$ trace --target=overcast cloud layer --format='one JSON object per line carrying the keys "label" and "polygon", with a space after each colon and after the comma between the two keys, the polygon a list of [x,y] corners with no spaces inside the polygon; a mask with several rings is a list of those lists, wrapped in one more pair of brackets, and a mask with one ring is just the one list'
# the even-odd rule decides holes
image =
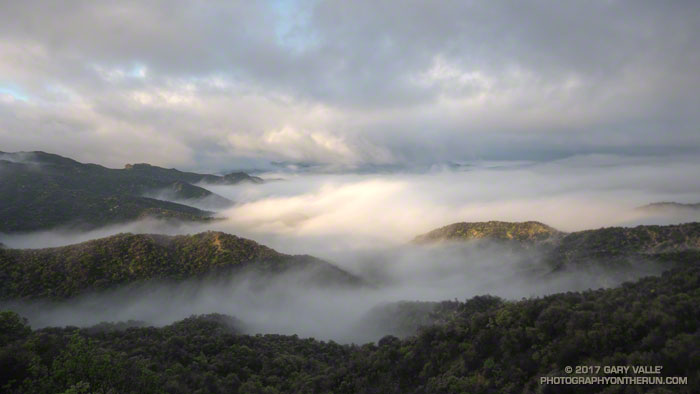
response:
{"label": "overcast cloud layer", "polygon": [[583,153],[648,154],[658,155],[695,154],[700,148],[697,107],[700,102],[700,3],[691,1],[534,1],[530,2],[414,1],[207,1],[49,1],[0,1],[0,151],[44,150],[115,167],[135,161],[196,169],[258,168],[271,160],[322,163],[353,167],[369,164],[416,165],[480,159],[542,160]]}

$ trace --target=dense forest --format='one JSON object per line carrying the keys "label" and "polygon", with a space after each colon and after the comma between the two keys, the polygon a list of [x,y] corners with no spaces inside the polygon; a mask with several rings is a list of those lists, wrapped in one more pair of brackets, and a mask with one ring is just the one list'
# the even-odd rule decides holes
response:
{"label": "dense forest", "polygon": [[206,232],[201,234],[176,236],[140,234],[122,234],[63,247],[42,249],[0,249],[0,299],[23,298],[67,298],[89,291],[105,290],[120,285],[153,280],[183,280],[247,269],[266,274],[276,274],[293,270],[307,270],[318,284],[357,285],[361,283],[360,279],[322,260],[306,255],[294,256],[283,254],[250,240],[219,232]]}
{"label": "dense forest", "polygon": [[[246,181],[260,183],[262,179],[242,173],[234,173],[223,176],[191,173],[157,167],[144,164],[130,165],[123,169],[113,169],[94,164],[84,164],[58,155],[41,152],[0,153],[0,172],[2,179],[0,186],[0,232],[25,232],[70,225],[90,228],[148,217],[196,221],[210,217],[213,213],[179,203],[205,199],[210,206],[217,208],[230,206],[233,202],[193,183],[235,184]],[[173,201],[163,201],[160,196]]]}
{"label": "dense forest", "polygon": [[[103,324],[89,328],[49,328],[32,331],[21,317],[11,311],[0,314],[0,385],[7,393],[233,393],[518,393],[523,392],[620,393],[653,392],[664,393],[692,393],[700,390],[700,267],[696,264],[687,264],[668,271],[660,277],[650,277],[612,289],[565,293],[510,302],[483,295],[461,302],[451,301],[438,304],[430,313],[435,324],[421,328],[417,334],[404,339],[388,336],[375,343],[348,345],[280,335],[245,335],[244,324],[231,317],[219,315],[195,316],[161,328],[139,326],[138,322]],[[657,386],[609,385],[541,386],[538,379],[543,376],[568,376],[563,367],[579,365],[619,365],[664,366],[661,375],[687,377],[687,384]]]}
{"label": "dense forest", "polygon": [[648,225],[629,228],[621,227],[613,227],[575,232],[564,236],[548,258],[553,264],[560,266],[571,264],[584,264],[593,261],[604,261],[620,263],[630,262],[630,258],[655,257],[673,256],[677,254],[700,249],[700,222],[661,226]]}

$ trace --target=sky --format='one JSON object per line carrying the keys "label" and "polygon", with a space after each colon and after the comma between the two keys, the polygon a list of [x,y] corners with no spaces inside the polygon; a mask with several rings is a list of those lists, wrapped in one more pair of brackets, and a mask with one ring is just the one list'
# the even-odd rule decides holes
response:
{"label": "sky", "polygon": [[170,167],[213,170],[264,167],[271,162],[314,163],[351,169],[366,166],[416,166],[485,160],[548,161],[581,155],[684,157],[699,154],[700,54],[700,3],[693,1],[456,1],[378,0],[331,1],[313,0],[239,1],[53,1],[0,1],[0,151],[42,150],[113,167],[140,161]]}

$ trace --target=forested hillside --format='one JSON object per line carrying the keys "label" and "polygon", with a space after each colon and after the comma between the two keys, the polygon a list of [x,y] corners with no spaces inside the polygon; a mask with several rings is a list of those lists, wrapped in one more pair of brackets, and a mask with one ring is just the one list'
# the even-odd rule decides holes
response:
{"label": "forested hillside", "polygon": [[63,247],[43,249],[0,249],[0,299],[49,297],[54,298],[68,298],[87,291],[102,290],[120,285],[151,280],[182,280],[210,275],[230,273],[237,270],[252,269],[260,273],[275,274],[294,269],[307,269],[313,272],[321,284],[360,284],[358,278],[322,260],[309,256],[294,256],[283,254],[250,240],[219,232],[206,232],[194,235],[176,236],[138,234],[122,234]]}
{"label": "forested hillside", "polygon": [[612,227],[571,233],[564,237],[551,254],[549,258],[552,263],[558,266],[595,261],[603,261],[623,263],[627,262],[632,258],[651,257],[664,258],[678,254],[700,250],[700,223],[685,223],[685,224],[662,226],[639,226],[630,228],[622,227]]}
{"label": "forested hillside", "polygon": [[492,222],[456,223],[416,237],[414,243],[434,243],[444,241],[458,242],[462,241],[485,240],[525,247],[539,247],[543,254],[543,259],[555,268],[592,263],[601,264],[605,266],[624,264],[631,264],[640,259],[649,259],[667,261],[686,260],[697,255],[700,250],[700,222],[661,226],[654,225],[630,227],[613,227],[565,233],[538,222]]}
{"label": "forested hillside", "polygon": [[212,213],[181,204],[148,197],[166,196],[175,201],[191,201],[206,199],[208,205],[218,208],[229,206],[232,202],[192,183],[209,181],[213,183],[234,184],[245,180],[260,182],[260,178],[250,177],[240,172],[224,176],[189,173],[141,164],[123,169],[112,169],[93,164],[85,164],[57,155],[42,152],[0,153],[0,207],[0,232],[24,232],[51,228],[68,225],[90,228],[147,217],[172,218],[183,220],[198,220],[209,217]]}
{"label": "forested hillside", "polygon": [[437,229],[431,231],[425,234],[417,236],[414,240],[415,243],[427,243],[441,241],[451,241],[466,240],[487,239],[497,241],[512,241],[524,244],[533,244],[558,239],[563,233],[547,225],[536,221],[518,222],[489,221],[487,222],[456,223]]}
{"label": "forested hillside", "polygon": [[[100,392],[181,393],[203,392],[214,393],[495,393],[547,392],[596,393],[658,392],[693,393],[700,389],[700,272],[696,263],[668,271],[660,277],[650,277],[612,289],[560,294],[512,302],[486,296],[475,297],[465,302],[444,302],[437,309],[437,324],[424,328],[416,335],[402,340],[388,335],[376,344],[346,345],[279,335],[246,335],[241,332],[242,323],[220,315],[194,317],[162,328],[133,327],[127,328],[106,324],[91,329],[53,328],[31,331],[16,313],[5,312],[0,315],[0,386],[10,393]],[[563,367],[575,365],[662,365],[662,376],[687,377],[687,385],[643,386],[541,386],[538,379],[543,376],[568,376]]]}

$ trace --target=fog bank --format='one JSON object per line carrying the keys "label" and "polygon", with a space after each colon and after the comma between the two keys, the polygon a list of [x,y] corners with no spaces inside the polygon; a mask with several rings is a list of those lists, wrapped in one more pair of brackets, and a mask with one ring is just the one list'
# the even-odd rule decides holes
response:
{"label": "fog bank", "polygon": [[223,220],[204,223],[177,223],[148,220],[103,228],[88,232],[78,232],[67,229],[20,235],[0,235],[0,241],[11,247],[29,248],[63,245],[122,232],[181,234],[212,230],[218,230],[250,238],[286,253],[303,253],[342,261],[347,250],[369,250],[404,244],[417,235],[453,222],[498,220],[507,221],[538,220],[566,232],[610,226],[630,226],[638,224],[668,224],[700,220],[700,214],[660,215],[633,209],[656,201],[700,202],[700,186],[696,175],[700,170],[700,158],[688,156],[670,160],[666,157],[624,157],[594,155],[542,163],[516,162],[475,162],[458,170],[442,168],[420,173],[364,174],[267,174],[266,178],[282,179],[261,184],[200,185],[238,204],[215,214]]}
{"label": "fog bank", "polygon": [[357,331],[364,316],[377,305],[404,300],[436,301],[490,294],[511,299],[614,285],[646,275],[659,273],[660,267],[637,261],[632,268],[617,271],[579,270],[550,275],[538,262],[537,251],[519,252],[490,245],[463,244],[434,247],[411,245],[409,240],[434,228],[460,221],[515,221],[538,220],[566,232],[609,226],[630,226],[638,224],[668,224],[700,220],[697,213],[686,212],[681,215],[650,213],[635,208],[655,201],[700,202],[700,185],[697,181],[700,159],[695,157],[664,158],[601,156],[584,156],[543,163],[520,162],[476,163],[455,168],[434,168],[430,171],[374,174],[265,174],[268,179],[279,179],[262,184],[200,185],[237,203],[215,214],[221,219],[204,223],[185,223],[150,219],[83,232],[65,228],[28,234],[1,235],[0,241],[9,247],[24,248],[48,247],[75,243],[122,232],[180,234],[217,230],[249,238],[287,254],[313,254],[366,279],[372,287],[353,290],[303,286],[291,277],[264,278],[265,289],[253,285],[261,278],[245,277],[132,287],[55,304],[33,303],[11,306],[27,316],[34,327],[71,324],[85,326],[104,321],[141,320],[161,326],[193,314],[220,312],[233,315],[245,322],[251,332],[295,334],[339,341],[367,341],[388,333],[384,330]]}
{"label": "fog bank", "polygon": [[[84,295],[68,301],[5,302],[0,308],[14,310],[26,317],[34,328],[71,325],[88,326],[107,321],[140,320],[152,325],[165,325],[195,314],[222,313],[234,316],[245,323],[246,333],[277,333],[344,342],[363,342],[377,340],[386,334],[396,334],[391,327],[377,324],[370,312],[374,307],[404,300],[437,301],[469,298],[477,295],[490,294],[513,300],[559,292],[614,286],[624,281],[661,272],[661,267],[641,261],[632,268],[605,270],[594,265],[585,270],[579,269],[551,274],[548,268],[539,263],[538,251],[524,252],[482,242],[433,246],[406,246],[350,256],[356,263],[356,272],[368,280],[369,286],[353,288],[309,285],[305,280],[307,273],[290,273],[274,277],[262,277],[256,274],[173,283],[154,283],[129,286],[108,292]],[[392,316],[381,316],[389,322]]]}

